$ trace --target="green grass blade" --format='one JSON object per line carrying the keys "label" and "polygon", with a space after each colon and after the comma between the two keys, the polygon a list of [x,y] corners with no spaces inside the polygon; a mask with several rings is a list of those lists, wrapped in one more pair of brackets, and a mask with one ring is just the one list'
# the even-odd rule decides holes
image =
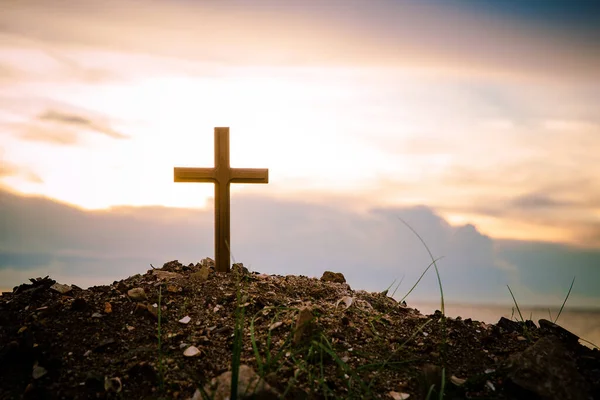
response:
{"label": "green grass blade", "polygon": [[441,386],[439,396],[439,400],[443,400],[444,395],[445,391],[446,377],[446,369],[444,368],[442,368],[442,380],[440,384]]}
{"label": "green grass blade", "polygon": [[387,293],[388,290],[393,286],[397,279],[392,280],[394,281],[383,291]]}
{"label": "green grass blade", "polygon": [[569,290],[563,303],[555,320],[554,319],[554,324],[557,321],[565,305],[570,294],[575,280],[575,275],[570,286]]}
{"label": "green grass blade", "polygon": [[405,275],[404,273],[400,281],[395,288],[391,296],[393,298],[396,292],[399,288],[403,281],[405,277]]}
{"label": "green grass blade", "polygon": [[439,287],[441,296],[441,311],[443,315],[445,315],[444,298],[443,293],[443,289],[440,276],[439,275],[439,271],[436,263],[436,259],[433,256],[429,248],[425,242],[419,234],[406,222],[400,217],[397,217],[400,221],[408,227],[419,239],[426,249],[431,259],[435,269],[438,280]]}
{"label": "green grass blade", "polygon": [[250,337],[251,343],[257,364],[258,372],[259,376],[264,376],[264,365],[256,342],[254,322],[255,322],[255,318],[251,318],[250,329]]}
{"label": "green grass blade", "polygon": [[[512,297],[522,322],[524,322],[524,319],[522,315],[517,302],[512,291],[509,286],[508,284],[507,286],[509,291]],[[514,314],[514,311],[513,312]]]}
{"label": "green grass blade", "polygon": [[425,274],[429,269],[430,267],[434,265],[435,262],[443,258],[443,256],[440,257],[433,261],[434,262],[430,263],[428,267],[426,268],[417,281],[411,288],[408,292],[399,302],[401,302],[405,300],[416,287],[419,283]]}

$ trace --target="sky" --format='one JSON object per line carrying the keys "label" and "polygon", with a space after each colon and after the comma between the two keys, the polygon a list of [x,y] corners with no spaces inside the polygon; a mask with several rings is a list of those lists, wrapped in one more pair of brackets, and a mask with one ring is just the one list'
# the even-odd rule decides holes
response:
{"label": "sky", "polygon": [[[343,272],[354,289],[381,290],[405,276],[401,288],[408,290],[431,261],[425,249],[398,217],[408,222],[425,240],[438,262],[448,300],[472,302],[510,302],[507,284],[527,303],[562,302],[574,275],[576,280],[569,304],[588,306],[600,304],[600,179],[600,47],[600,7],[597,2],[560,1],[358,0],[334,1],[75,0],[4,0],[0,20],[0,288],[10,288],[37,274],[84,286],[109,283],[174,259],[191,263],[213,254],[213,185],[173,183],[173,167],[212,167],[214,127],[230,127],[231,167],[269,168],[269,185],[232,185],[232,253],[237,260],[262,272],[318,276],[327,269]],[[440,296],[432,269],[413,294],[419,299]]]}

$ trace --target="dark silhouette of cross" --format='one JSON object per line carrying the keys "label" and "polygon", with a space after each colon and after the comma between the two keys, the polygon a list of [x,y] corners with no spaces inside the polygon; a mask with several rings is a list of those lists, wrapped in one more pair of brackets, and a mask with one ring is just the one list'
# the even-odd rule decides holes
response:
{"label": "dark silhouette of cross", "polygon": [[268,169],[252,169],[230,168],[229,151],[229,127],[218,127],[214,128],[215,162],[215,168],[188,168],[174,167],[174,182],[213,182],[215,186],[215,264],[217,272],[229,272],[230,266],[230,183],[268,183]]}

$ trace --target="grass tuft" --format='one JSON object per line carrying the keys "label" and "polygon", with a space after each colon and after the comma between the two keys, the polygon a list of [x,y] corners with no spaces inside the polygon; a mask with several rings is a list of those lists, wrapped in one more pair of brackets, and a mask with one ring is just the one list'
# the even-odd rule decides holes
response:
{"label": "grass tuft", "polygon": [[[443,288],[436,261],[438,261],[441,257],[437,259],[434,258],[432,253],[424,240],[408,223],[398,216],[398,219],[416,235],[427,251],[432,261],[432,262],[423,273],[417,282],[417,284],[433,263],[435,269],[440,291],[441,305],[441,311],[442,315],[440,319],[442,334],[442,340],[440,352],[442,363],[442,378],[445,377],[446,364],[447,331],[446,326],[445,306]],[[445,378],[441,382],[442,387],[439,395],[439,399],[442,400],[444,395]],[[411,290],[412,291],[416,285],[416,283]],[[407,297],[410,292],[402,299]]]}

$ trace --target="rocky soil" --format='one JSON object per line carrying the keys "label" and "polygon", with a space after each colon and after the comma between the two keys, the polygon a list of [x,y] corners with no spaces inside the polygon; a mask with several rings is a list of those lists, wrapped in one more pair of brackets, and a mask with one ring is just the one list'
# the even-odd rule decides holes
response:
{"label": "rocky soil", "polygon": [[440,311],[428,316],[383,294],[352,290],[340,274],[326,272],[320,279],[301,276],[277,276],[250,272],[237,263],[231,273],[215,273],[212,260],[206,259],[197,264],[185,266],[176,261],[107,286],[97,286],[84,290],[76,286],[60,284],[49,278],[37,278],[0,297],[0,399],[176,399],[229,398],[236,327],[242,326],[238,391],[242,398],[269,399],[320,399],[331,398],[424,399],[431,386],[436,394],[444,380],[444,399],[600,399],[600,351],[581,345],[575,335],[546,320],[522,323],[502,318],[494,325],[462,318],[445,318]]}

